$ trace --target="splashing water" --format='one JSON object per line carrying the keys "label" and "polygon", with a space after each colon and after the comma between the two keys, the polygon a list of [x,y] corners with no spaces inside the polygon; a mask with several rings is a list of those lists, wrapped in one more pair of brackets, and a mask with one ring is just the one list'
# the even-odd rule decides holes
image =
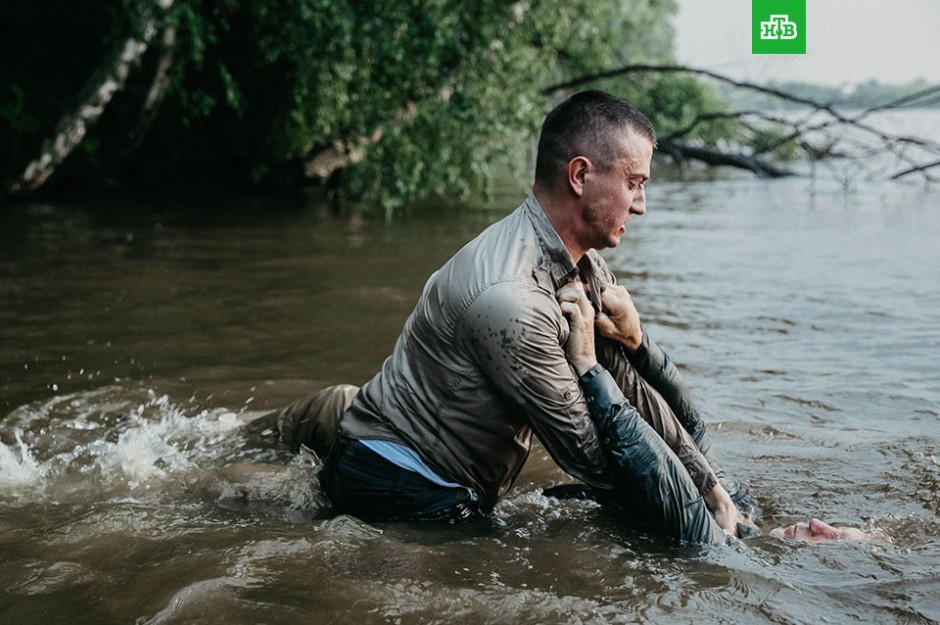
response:
{"label": "splashing water", "polygon": [[[244,420],[227,409],[198,410],[192,415],[151,389],[127,389],[111,386],[87,392],[58,397],[19,408],[10,415],[15,441],[9,445],[0,442],[0,502],[17,506],[43,502],[93,502],[147,496],[174,500],[181,486],[190,490],[210,489],[224,503],[273,499],[297,507],[321,505],[312,485],[315,459],[300,456],[287,463],[272,464],[272,450],[245,449],[245,439],[240,430]],[[248,468],[232,471],[225,467],[234,461],[241,461]]]}
{"label": "splashing water", "polygon": [[16,446],[10,446],[0,443],[0,492],[18,493],[40,481],[43,476],[43,470],[32,455],[29,449],[22,439],[22,431],[18,429],[14,431],[16,442]]}

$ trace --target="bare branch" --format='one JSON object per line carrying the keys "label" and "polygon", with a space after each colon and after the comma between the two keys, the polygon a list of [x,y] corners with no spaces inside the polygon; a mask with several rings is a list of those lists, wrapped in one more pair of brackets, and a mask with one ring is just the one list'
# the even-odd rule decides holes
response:
{"label": "bare branch", "polygon": [[[910,104],[929,96],[940,93],[940,85],[927,88],[920,91],[908,94],[888,103],[872,107],[863,112],[857,119],[870,113],[899,108]],[[923,102],[918,102],[918,104],[923,104]]]}
{"label": "bare branch", "polygon": [[692,146],[666,139],[659,141],[659,149],[669,154],[678,162],[686,160],[695,160],[711,165],[723,165],[751,171],[761,177],[777,178],[795,175],[792,171],[777,167],[756,157],[742,154],[731,154],[700,146]]}
{"label": "bare branch", "polygon": [[[543,95],[548,95],[554,92],[581,86],[595,81],[633,73],[687,73],[705,76],[736,87],[747,89],[773,96],[779,99],[811,107],[829,112],[832,105],[819,103],[813,100],[792,95],[776,89],[745,81],[738,81],[713,71],[691,67],[671,65],[655,65],[640,64],[624,66],[616,69],[584,76],[548,87],[542,90]],[[839,116],[835,111],[831,111],[834,116]]]}
{"label": "bare branch", "polygon": [[933,168],[940,166],[940,160],[938,160],[933,162],[913,167],[893,174],[890,178],[894,180],[898,179],[913,173],[921,173]]}
{"label": "bare branch", "polygon": [[792,124],[787,120],[781,118],[769,116],[762,112],[745,110],[745,111],[724,112],[724,111],[700,113],[688,124],[684,127],[671,133],[665,137],[658,139],[675,139],[687,135],[700,125],[707,122],[726,119],[742,122],[745,118],[754,117],[770,122],[782,124]]}
{"label": "bare branch", "polygon": [[[830,143],[815,147],[804,139],[809,135],[842,127],[850,127],[879,141],[879,153],[889,153],[913,166],[895,175],[894,179],[912,173],[922,173],[938,164],[917,165],[905,148],[914,147],[934,155],[940,154],[940,143],[915,136],[892,134],[862,121],[873,114],[916,104],[920,105],[940,94],[940,86],[934,86],[852,114],[838,110],[833,102],[821,102],[788,93],[776,88],[734,79],[711,70],[675,65],[634,64],[585,76],[544,88],[543,94],[577,88],[596,81],[636,73],[684,73],[702,76],[735,87],[771,96],[781,101],[801,106],[808,110],[806,117],[800,122],[774,117],[758,111],[708,112],[701,114],[686,126],[661,139],[660,144],[672,144],[671,154],[678,159],[692,158],[710,164],[729,165],[751,170],[760,175],[794,175],[791,171],[777,168],[758,158],[792,142],[805,151],[811,160],[836,155],[849,158],[853,155],[835,150],[837,143],[846,140],[847,136],[831,134]],[[754,133],[760,131],[747,120],[755,118],[790,131],[749,155],[723,153],[717,150],[705,148],[695,148],[676,142],[678,138],[686,136],[702,123],[722,119],[734,119]],[[820,114],[826,117],[821,121],[811,122]]]}
{"label": "bare branch", "polygon": [[131,156],[139,147],[149,132],[151,126],[156,118],[166,94],[170,81],[169,73],[174,63],[176,42],[176,27],[171,25],[163,29],[161,39],[161,55],[156,68],[152,82],[141,109],[136,126],[132,129],[128,136],[128,140],[120,155],[120,159],[124,160]]}

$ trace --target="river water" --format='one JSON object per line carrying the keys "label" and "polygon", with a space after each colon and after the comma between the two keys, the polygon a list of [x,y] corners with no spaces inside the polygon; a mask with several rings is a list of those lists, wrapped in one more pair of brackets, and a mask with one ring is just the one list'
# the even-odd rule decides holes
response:
{"label": "river water", "polygon": [[765,528],[818,517],[886,533],[894,542],[814,545],[761,537],[723,547],[676,548],[629,528],[615,514],[585,502],[548,500],[540,489],[568,480],[537,446],[515,488],[489,519],[456,528],[364,523],[353,517],[329,518],[316,485],[316,460],[246,440],[240,422],[330,383],[364,381],[380,366],[429,274],[475,233],[516,206],[522,195],[499,198],[490,209],[421,211],[390,224],[353,215],[340,216],[304,199],[196,198],[147,203],[81,201],[7,207],[0,243],[0,623],[86,624],[533,623],[938,623],[940,611],[940,192],[912,183],[837,185],[820,181],[737,178],[710,182],[653,182],[647,215],[632,222],[621,246],[604,254],[633,295],[649,330],[680,364],[712,426],[714,443],[727,468],[749,487],[764,509]]}

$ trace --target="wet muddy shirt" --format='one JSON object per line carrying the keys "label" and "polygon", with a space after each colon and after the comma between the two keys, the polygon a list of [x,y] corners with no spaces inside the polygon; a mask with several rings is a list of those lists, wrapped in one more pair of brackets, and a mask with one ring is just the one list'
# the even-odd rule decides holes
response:
{"label": "wet muddy shirt", "polygon": [[394,440],[412,448],[441,476],[479,491],[486,510],[508,491],[528,456],[533,430],[559,466],[573,476],[595,486],[612,487],[598,438],[578,382],[566,359],[563,347],[569,329],[554,295],[557,289],[580,276],[590,284],[614,280],[601,257],[593,250],[582,260],[580,272],[535,198],[530,196],[518,209],[477,236],[431,276],[392,353],[378,374],[363,386],[341,423],[341,433],[354,438]]}

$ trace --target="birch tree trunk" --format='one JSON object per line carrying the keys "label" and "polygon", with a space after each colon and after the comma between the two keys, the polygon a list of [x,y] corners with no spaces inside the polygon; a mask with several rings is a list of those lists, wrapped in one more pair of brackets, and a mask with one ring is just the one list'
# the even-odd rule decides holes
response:
{"label": "birch tree trunk", "polygon": [[174,62],[174,51],[176,43],[176,27],[168,26],[163,29],[160,43],[162,51],[151,85],[143,104],[135,127],[130,131],[127,142],[120,154],[120,160],[125,160],[135,153],[143,142],[157,116],[171,80],[169,74]]}
{"label": "birch tree trunk", "polygon": [[27,165],[24,172],[8,189],[9,194],[25,194],[41,187],[75,148],[81,144],[89,129],[100,117],[116,93],[123,88],[132,69],[146,51],[155,34],[158,11],[167,11],[175,0],[155,0],[153,7],[142,14],[135,32],[117,45],[100,64],[83,90],[76,107],[65,114],[57,124],[54,134],[44,141],[38,157]]}

